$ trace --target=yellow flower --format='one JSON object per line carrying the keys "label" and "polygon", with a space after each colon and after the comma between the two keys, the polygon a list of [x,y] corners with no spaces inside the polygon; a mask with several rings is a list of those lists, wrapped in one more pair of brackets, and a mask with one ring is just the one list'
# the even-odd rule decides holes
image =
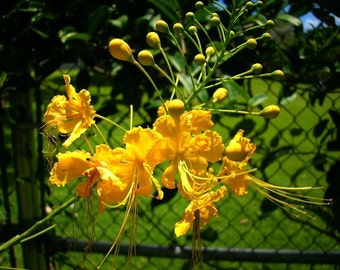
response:
{"label": "yellow flower", "polygon": [[255,144],[250,143],[250,139],[243,137],[244,130],[239,130],[237,133],[226,148],[225,151],[226,156],[231,160],[237,162],[247,163],[253,154],[256,148]]}
{"label": "yellow flower", "polygon": [[154,129],[163,136],[167,143],[167,156],[170,163],[168,167],[164,170],[162,177],[162,182],[165,187],[170,188],[175,188],[175,177],[177,173],[179,164],[181,160],[189,162],[190,158],[202,157],[207,162],[215,162],[221,159],[224,148],[221,137],[216,132],[209,130],[213,125],[210,112],[208,112],[197,110],[193,110],[177,116],[163,115],[159,117],[154,124]]}
{"label": "yellow flower", "polygon": [[226,188],[224,185],[217,190],[213,191],[218,182],[209,169],[209,163],[220,161],[225,148],[222,142],[222,137],[216,132],[209,129],[213,126],[210,112],[198,110],[184,112],[184,108],[177,99],[166,104],[169,115],[164,114],[158,117],[154,124],[154,129],[164,137],[167,143],[167,152],[170,162],[169,166],[165,169],[162,175],[162,183],[166,188],[176,188],[175,178],[178,171],[179,177],[177,186],[181,196],[190,202],[185,211],[183,219],[175,224],[175,234],[178,236],[185,234],[195,223],[200,229],[207,224],[213,216],[217,215],[217,210],[212,203],[225,196]]}
{"label": "yellow flower", "polygon": [[91,157],[91,154],[85,151],[77,150],[73,152],[68,151],[65,153],[58,153],[56,156],[58,160],[54,165],[51,171],[51,175],[49,180],[51,184],[54,184],[58,186],[63,186],[73,180],[77,178],[82,177],[84,172],[94,166],[88,161]]}
{"label": "yellow flower", "polygon": [[218,212],[216,208],[213,203],[219,200],[225,196],[227,189],[223,186],[215,191],[211,191],[200,197],[190,202],[184,213],[183,219],[175,224],[175,233],[177,237],[186,234],[191,227],[193,227],[194,223],[198,218],[198,226],[201,230],[206,224],[210,222],[210,221],[213,216],[217,216]]}
{"label": "yellow flower", "polygon": [[[115,176],[118,177],[119,181],[126,184],[128,192],[124,193],[124,198],[121,200],[122,204],[128,201],[133,195],[152,196],[155,187],[158,192],[157,198],[162,200],[163,194],[159,182],[152,174],[156,165],[166,160],[165,154],[165,143],[162,137],[156,132],[148,128],[137,127],[126,132],[124,138],[125,148],[116,148],[112,150],[112,155],[113,157],[109,166]],[[111,205],[109,192],[105,189],[111,184],[101,181],[98,185],[98,191],[102,198],[107,198],[103,201],[103,205],[110,207],[115,207],[118,205]],[[114,203],[115,196],[111,199]]]}
{"label": "yellow flower", "polygon": [[243,137],[244,130],[239,130],[230,142],[226,148],[224,153],[225,155],[222,160],[221,170],[219,174],[221,178],[221,183],[227,184],[231,192],[236,195],[241,196],[246,194],[248,186],[250,181],[250,177],[247,172],[242,168],[247,165],[249,160],[255,152],[256,146],[252,143],[250,143],[250,139]]}
{"label": "yellow flower", "polygon": [[[78,194],[82,197],[87,197],[91,194],[96,183],[98,183],[97,190],[100,202],[108,203],[121,203],[128,193],[130,185],[129,186],[130,181],[124,183],[118,176],[114,174],[115,169],[114,156],[114,151],[106,145],[97,145],[95,153],[92,158],[91,154],[85,151],[78,150],[71,152],[61,153],[57,154],[58,161],[55,163],[51,171],[50,183],[59,186],[63,186],[71,181],[84,176],[86,180],[78,185],[76,189]],[[101,203],[101,211],[104,209]]]}
{"label": "yellow flower", "polygon": [[248,163],[249,160],[252,156],[257,146],[249,142],[251,141],[247,138],[243,137],[243,130],[240,130],[234,137],[226,148],[225,155],[222,160],[222,164],[221,169],[217,176],[219,183],[227,185],[230,191],[234,194],[238,196],[246,195],[248,187],[252,186],[260,193],[286,211],[293,210],[296,216],[300,214],[313,218],[307,211],[303,210],[303,206],[294,204],[297,203],[323,205],[327,205],[331,203],[331,200],[297,194],[298,191],[306,191],[316,189],[320,189],[320,187],[284,187],[271,184],[261,180],[249,174],[257,169],[245,170],[244,168]]}
{"label": "yellow flower", "polygon": [[226,177],[221,177],[221,183],[228,185],[230,191],[234,194],[238,196],[242,196],[246,194],[247,194],[247,190],[250,183],[252,179],[250,175],[244,170],[236,170],[238,171],[234,171],[231,173]]}
{"label": "yellow flower", "polygon": [[90,104],[91,99],[90,94],[87,90],[83,89],[78,94],[70,83],[71,80],[69,75],[64,75],[65,87],[66,87],[67,97],[62,95],[56,95],[48,106],[44,117],[47,128],[54,127],[62,134],[68,134],[69,136],[63,144],[63,146],[68,147],[72,142],[78,138],[94,123],[94,119],[96,112]]}

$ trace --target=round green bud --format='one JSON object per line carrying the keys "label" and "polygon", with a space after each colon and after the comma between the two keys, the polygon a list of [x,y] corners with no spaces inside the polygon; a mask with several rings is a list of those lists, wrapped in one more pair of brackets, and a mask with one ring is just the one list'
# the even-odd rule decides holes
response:
{"label": "round green bud", "polygon": [[215,51],[214,47],[210,46],[208,46],[205,51],[205,54],[210,57],[211,56],[215,53]]}
{"label": "round green bud", "polygon": [[189,27],[188,30],[190,34],[195,35],[197,32],[197,27],[193,25]]}
{"label": "round green bud", "polygon": [[195,64],[199,66],[201,66],[206,63],[206,59],[204,55],[202,54],[197,54],[196,56],[195,54],[194,60]]}
{"label": "round green bud", "polygon": [[260,7],[261,6],[263,5],[263,1],[258,1],[257,0],[256,5]]}
{"label": "round green bud", "polygon": [[196,9],[200,9],[203,8],[204,5],[202,1],[197,1],[195,4]]}
{"label": "round green bud", "polygon": [[153,66],[154,64],[154,58],[150,51],[148,50],[143,50],[138,53],[138,61],[144,66]]}
{"label": "round green bud", "polygon": [[156,30],[159,32],[164,33],[168,33],[169,31],[169,27],[167,23],[163,20],[158,20],[156,23]]}
{"label": "round green bud", "polygon": [[274,105],[268,105],[270,106],[266,106],[260,113],[263,117],[267,119],[271,119],[275,118],[279,115],[280,111],[280,108],[278,106]]}
{"label": "round green bud", "polygon": [[246,8],[249,9],[254,7],[255,5],[253,2],[249,1],[246,3]]}
{"label": "round green bud", "polygon": [[159,36],[156,32],[149,32],[146,37],[146,41],[149,46],[153,48],[159,48],[161,46],[161,42]]}
{"label": "round green bud", "polygon": [[173,26],[173,30],[175,34],[183,33],[184,29],[183,25],[180,23],[175,23]]}
{"label": "round green bud", "polygon": [[260,63],[256,63],[252,65],[251,70],[254,74],[258,74],[261,73],[263,67],[262,66]]}
{"label": "round green bud", "polygon": [[210,23],[211,25],[216,27],[217,26],[220,24],[220,18],[217,16],[212,16],[210,19]]}
{"label": "round green bud", "polygon": [[236,34],[235,33],[233,30],[230,30],[229,35],[230,38],[234,38]]}
{"label": "round green bud", "polygon": [[272,27],[276,24],[275,23],[273,20],[269,20],[264,24],[268,27]]}
{"label": "round green bud", "polygon": [[284,78],[284,72],[281,70],[276,70],[272,72],[271,75],[272,78],[278,80],[283,80]]}
{"label": "round green bud", "polygon": [[167,105],[168,109],[168,112],[171,117],[176,118],[180,117],[184,112],[185,110],[185,106],[183,101],[179,99],[172,99],[174,100],[170,100]]}
{"label": "round green bud", "polygon": [[266,32],[267,33],[263,33],[261,37],[261,38],[266,40],[271,39],[271,37],[270,33]]}
{"label": "round green bud", "polygon": [[186,19],[191,20],[195,18],[195,16],[193,12],[187,12],[185,16]]}
{"label": "round green bud", "polygon": [[251,38],[246,41],[246,46],[247,48],[253,50],[251,49],[255,49],[257,45],[257,41],[255,39]]}

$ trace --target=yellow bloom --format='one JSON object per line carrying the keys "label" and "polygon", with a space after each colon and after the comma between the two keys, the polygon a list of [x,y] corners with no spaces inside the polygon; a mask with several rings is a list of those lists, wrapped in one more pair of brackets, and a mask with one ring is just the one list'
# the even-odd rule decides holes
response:
{"label": "yellow bloom", "polygon": [[[213,216],[217,216],[218,212],[216,208],[213,203],[219,200],[225,196],[227,189],[223,186],[215,191],[211,191],[200,197],[190,202],[190,203],[186,209],[184,214],[183,219],[175,224],[175,233],[177,237],[186,234],[191,227],[192,228],[197,217],[199,224],[199,229],[202,229],[206,224],[210,222],[210,221]],[[200,214],[198,217],[196,213]]]}
{"label": "yellow bloom", "polygon": [[220,135],[214,131],[210,130],[213,125],[210,112],[195,110],[184,112],[184,108],[178,100],[166,104],[168,109],[169,115],[164,114],[158,117],[154,125],[154,129],[164,137],[167,143],[167,151],[170,162],[169,166],[165,169],[162,175],[162,183],[166,188],[176,188],[175,179],[177,172],[179,173],[179,178],[177,186],[181,196],[190,201],[189,206],[186,208],[183,219],[175,224],[175,234],[178,236],[185,234],[195,223],[201,228],[207,224],[213,216],[217,215],[217,210],[212,203],[225,196],[226,189],[225,185],[213,192],[214,187],[218,184],[217,179],[210,173],[209,164],[221,160],[225,148]]}
{"label": "yellow bloom", "polygon": [[221,170],[219,174],[220,178],[222,184],[227,184],[231,192],[236,195],[241,196],[246,194],[248,186],[250,181],[250,177],[247,172],[243,169],[248,163],[249,160],[252,156],[257,146],[250,142],[250,139],[243,137],[243,130],[239,130],[233,138],[228,145],[225,150],[225,155],[222,160]]}
{"label": "yellow bloom", "polygon": [[227,185],[232,193],[238,196],[246,195],[248,187],[253,186],[260,193],[286,211],[291,210],[296,213],[296,217],[300,214],[313,218],[303,208],[304,206],[294,204],[297,203],[322,205],[327,205],[331,203],[331,200],[323,199],[315,197],[301,195],[296,193],[298,191],[306,191],[316,189],[321,189],[318,187],[286,187],[278,186],[268,183],[249,174],[256,169],[248,170],[248,171],[244,169],[255,150],[256,146],[250,142],[248,138],[243,137],[243,130],[240,130],[234,137],[226,148],[225,155],[222,160],[221,170],[217,176],[219,183]]}
{"label": "yellow bloom", "polygon": [[61,153],[57,154],[58,161],[55,163],[51,171],[50,183],[59,186],[63,186],[71,181],[84,176],[86,180],[78,185],[76,189],[78,194],[83,197],[87,197],[91,194],[96,183],[98,183],[97,192],[99,196],[101,211],[104,209],[102,203],[121,203],[128,193],[130,185],[129,186],[130,181],[124,182],[114,173],[117,169],[114,167],[115,163],[114,158],[114,151],[106,145],[98,145],[96,148],[96,152],[92,157],[90,153],[78,150],[71,152]]}
{"label": "yellow bloom", "polygon": [[87,170],[94,166],[87,160],[91,158],[91,154],[85,151],[75,150],[77,151],[71,152],[69,151],[65,153],[58,153],[56,156],[58,160],[54,165],[51,171],[51,175],[49,180],[51,184],[54,184],[58,186],[64,186],[69,182],[77,178],[81,177],[86,170]]}
{"label": "yellow bloom", "polygon": [[[115,176],[118,177],[119,181],[126,184],[128,192],[124,193],[124,198],[120,201],[127,202],[131,196],[137,195],[148,196],[152,196],[155,186],[158,192],[158,199],[163,199],[163,193],[158,180],[153,177],[153,171],[156,165],[166,160],[165,154],[165,143],[162,137],[156,132],[150,129],[144,129],[140,127],[136,127],[127,132],[124,137],[125,148],[116,148],[112,150],[112,155],[113,157],[110,164],[110,168]],[[105,199],[104,204],[109,207],[116,207],[116,205],[110,205],[109,199],[111,195],[109,193],[106,189],[110,184],[102,181],[98,185],[98,192]],[[110,200],[114,200],[115,196]]]}
{"label": "yellow bloom", "polygon": [[67,97],[62,95],[56,95],[48,106],[44,117],[47,127],[54,127],[62,134],[68,134],[69,136],[63,144],[63,146],[67,147],[90,127],[94,123],[95,111],[90,104],[91,99],[90,94],[87,90],[83,89],[78,94],[70,83],[71,80],[69,75],[64,75],[65,87],[66,87]]}
{"label": "yellow bloom", "polygon": [[164,171],[162,177],[162,182],[165,187],[170,188],[175,188],[175,177],[178,170],[178,165],[181,160],[189,162],[190,158],[200,157],[204,158],[207,162],[215,162],[221,159],[224,148],[221,137],[216,132],[209,130],[213,124],[210,112],[208,112],[197,110],[193,110],[177,116],[163,115],[159,117],[154,124],[154,129],[164,137],[167,143],[167,155],[170,162],[169,166]]}
{"label": "yellow bloom", "polygon": [[234,171],[227,176],[225,177],[221,177],[221,183],[228,185],[230,191],[234,194],[238,196],[242,196],[246,194],[247,194],[247,190],[250,183],[252,179],[250,175],[244,170],[237,170],[239,171]]}
{"label": "yellow bloom", "polygon": [[245,164],[246,164],[253,154],[256,148],[255,144],[250,143],[250,139],[243,137],[244,130],[239,130],[237,133],[226,148],[225,153],[228,158],[229,159],[236,162],[241,162]]}

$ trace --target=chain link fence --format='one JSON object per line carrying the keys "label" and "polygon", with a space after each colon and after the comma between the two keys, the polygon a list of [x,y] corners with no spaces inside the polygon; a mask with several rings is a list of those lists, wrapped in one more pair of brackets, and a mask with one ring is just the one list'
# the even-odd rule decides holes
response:
{"label": "chain link fence", "polygon": [[[253,96],[258,91],[264,92],[269,96],[263,105],[281,103],[281,113],[278,119],[270,120],[248,116],[219,115],[215,117],[215,127],[225,138],[227,142],[241,127],[258,147],[250,164],[259,170],[254,174],[259,178],[274,184],[290,186],[321,186],[325,189],[311,191],[307,195],[323,197],[334,197],[334,205],[327,207],[312,206],[307,209],[315,219],[286,212],[251,188],[246,196],[238,197],[231,195],[217,203],[219,213],[202,232],[201,236],[206,269],[287,269],[297,267],[304,269],[337,269],[340,264],[340,242],[339,229],[336,218],[339,214],[337,198],[339,191],[334,172],[339,164],[339,151],[332,151],[331,145],[338,135],[334,112],[340,108],[340,96],[335,93],[328,94],[323,101],[317,104],[310,104],[307,90],[300,89],[291,96],[279,100],[282,84],[272,81],[254,80],[246,87]],[[77,202],[54,220],[58,225],[53,235],[49,234],[48,243],[52,263],[59,269],[94,269],[109,250],[121,225],[125,209],[109,209],[102,215],[97,215],[97,203],[95,197]],[[157,201],[150,198],[139,198],[136,257],[132,261],[133,269],[186,269],[190,266],[191,246],[191,235],[176,238],[173,231],[174,224],[180,220],[187,203],[174,191],[165,189],[165,200]],[[61,188],[53,187],[49,198],[50,206],[61,204],[75,192],[74,185]],[[95,107],[111,99],[108,85],[94,86],[89,89],[95,100]],[[116,260],[117,270],[124,267],[128,249],[129,228],[121,241],[120,255]],[[99,123],[101,129],[107,132],[110,142],[114,146],[121,145],[122,134],[103,123]],[[124,126],[129,126],[129,108],[116,103],[117,111],[115,121]],[[134,124],[138,125],[150,121],[148,114],[142,109],[134,112]],[[113,258],[112,254],[105,265],[104,269],[110,268]],[[51,90],[48,81],[45,86]],[[157,170],[156,176],[160,174],[162,170]]]}

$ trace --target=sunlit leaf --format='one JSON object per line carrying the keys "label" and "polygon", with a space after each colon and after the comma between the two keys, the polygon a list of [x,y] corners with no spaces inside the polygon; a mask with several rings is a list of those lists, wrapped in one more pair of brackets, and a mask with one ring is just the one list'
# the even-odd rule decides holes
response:
{"label": "sunlit leaf", "polygon": [[297,27],[301,27],[302,25],[302,23],[300,19],[296,17],[289,14],[283,13],[279,14],[278,13],[277,19],[287,22]]}
{"label": "sunlit leaf", "polygon": [[268,94],[264,93],[261,93],[253,97],[248,100],[248,104],[253,107],[255,107],[261,104],[266,100],[268,99]]}
{"label": "sunlit leaf", "polygon": [[86,33],[71,32],[61,37],[61,42],[64,43],[65,43],[71,40],[77,40],[88,41],[90,38],[90,36]]}

